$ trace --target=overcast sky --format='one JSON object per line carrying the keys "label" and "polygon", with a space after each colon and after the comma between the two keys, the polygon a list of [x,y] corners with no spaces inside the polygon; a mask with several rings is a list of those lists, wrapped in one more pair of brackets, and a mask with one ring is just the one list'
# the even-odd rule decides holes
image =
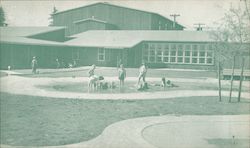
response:
{"label": "overcast sky", "polygon": [[[162,15],[171,19],[170,14],[176,13],[181,15],[177,18],[177,22],[187,27],[187,29],[193,29],[195,23],[204,23],[208,27],[214,27],[214,22],[219,20],[223,15],[230,7],[232,5],[237,6],[243,3],[242,1],[238,0],[114,0],[110,1],[102,1],[117,5],[139,9],[158,13]],[[40,1],[36,0],[31,1],[17,0],[18,1],[10,0],[0,0],[4,10],[6,14],[7,22],[10,26],[47,26],[49,23],[49,15],[52,11],[54,6],[60,11],[78,7],[79,7],[101,1],[86,0],[51,0],[44,0]]]}

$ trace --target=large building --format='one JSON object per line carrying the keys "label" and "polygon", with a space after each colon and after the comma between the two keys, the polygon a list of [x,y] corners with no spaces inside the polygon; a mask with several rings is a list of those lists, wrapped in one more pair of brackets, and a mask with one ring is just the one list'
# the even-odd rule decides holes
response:
{"label": "large building", "polygon": [[[94,64],[101,66],[117,66],[117,63],[121,61],[127,67],[138,67],[142,62],[146,62],[150,68],[158,67],[173,68],[213,69],[215,69],[217,58],[214,46],[216,42],[210,37],[210,33],[205,31],[185,31],[183,26],[176,23],[174,26],[172,21],[158,14],[154,13],[117,6],[105,3],[97,3],[91,5],[60,12],[54,14],[54,24],[57,27],[0,27],[0,39],[1,69],[7,69],[8,65],[14,68],[30,68],[30,63],[33,56],[37,56],[39,68],[51,68],[55,67],[57,58],[65,67],[69,63],[76,62],[78,66],[82,66]],[[225,68],[230,68],[232,59],[225,62]],[[247,61],[249,61],[249,50],[245,50],[246,54]],[[236,68],[240,67],[240,62],[236,62]],[[245,66],[249,68],[249,62]]]}
{"label": "large building", "polygon": [[96,3],[89,5],[64,11],[58,12],[53,15],[53,26],[66,26],[66,35],[70,35],[80,33],[84,31],[91,30],[183,30],[184,26],[174,22],[167,18],[161,15],[156,13],[133,9],[107,3]]}

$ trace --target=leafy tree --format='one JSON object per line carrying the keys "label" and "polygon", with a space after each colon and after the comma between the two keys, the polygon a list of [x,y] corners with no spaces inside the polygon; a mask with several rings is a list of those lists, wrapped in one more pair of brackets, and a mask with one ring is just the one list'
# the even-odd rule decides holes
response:
{"label": "leafy tree", "polygon": [[5,18],[5,13],[2,6],[0,6],[0,26],[5,26],[8,25],[4,22],[6,21]]}
{"label": "leafy tree", "polygon": [[50,21],[49,26],[53,26],[54,24],[53,19],[53,15],[59,11],[57,9],[54,5],[52,13],[50,15],[49,19]]}

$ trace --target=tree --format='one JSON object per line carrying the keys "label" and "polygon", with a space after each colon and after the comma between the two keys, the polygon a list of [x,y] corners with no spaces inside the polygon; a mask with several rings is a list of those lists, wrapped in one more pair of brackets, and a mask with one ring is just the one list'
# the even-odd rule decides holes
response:
{"label": "tree", "polygon": [[[212,32],[212,36],[216,43],[215,47],[218,58],[217,59],[219,64],[218,67],[218,73],[220,74],[221,65],[221,62],[225,61],[225,59],[229,59],[233,61],[232,66],[232,70],[230,86],[229,102],[231,102],[232,94],[233,82],[234,78],[235,60],[236,56],[243,56],[243,52],[246,47],[247,46],[243,46],[250,41],[249,38],[249,22],[248,11],[240,6],[236,8],[231,7],[227,13],[224,16],[221,21],[222,21],[216,29]],[[220,77],[218,77],[219,79],[219,95],[221,92]],[[220,102],[221,100],[221,95],[220,97]],[[242,70],[244,69],[243,67]]]}
{"label": "tree", "polygon": [[4,22],[6,21],[5,18],[5,13],[2,6],[0,6],[0,26],[5,26],[8,25]]}
{"label": "tree", "polygon": [[50,15],[49,19],[50,21],[49,26],[53,26],[54,24],[53,19],[53,15],[59,11],[57,9],[54,5],[52,13]]}

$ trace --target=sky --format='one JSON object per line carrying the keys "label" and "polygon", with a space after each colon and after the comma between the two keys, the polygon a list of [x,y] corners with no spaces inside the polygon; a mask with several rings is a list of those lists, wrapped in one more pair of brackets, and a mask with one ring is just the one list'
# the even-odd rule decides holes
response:
{"label": "sky", "polygon": [[99,2],[106,2],[117,5],[158,13],[170,19],[174,19],[169,14],[181,14],[177,18],[177,22],[185,26],[189,30],[194,29],[194,24],[201,23],[205,24],[205,27],[215,27],[214,21],[215,22],[221,19],[231,6],[237,6],[242,5],[243,2],[239,0],[108,0],[104,1],[86,0],[41,0],[43,1],[35,0],[31,0],[27,1],[21,0],[0,0],[0,3],[4,10],[6,15],[7,23],[11,26],[48,26],[49,22],[49,15],[52,11],[54,6],[60,11],[75,8],[94,3]]}

